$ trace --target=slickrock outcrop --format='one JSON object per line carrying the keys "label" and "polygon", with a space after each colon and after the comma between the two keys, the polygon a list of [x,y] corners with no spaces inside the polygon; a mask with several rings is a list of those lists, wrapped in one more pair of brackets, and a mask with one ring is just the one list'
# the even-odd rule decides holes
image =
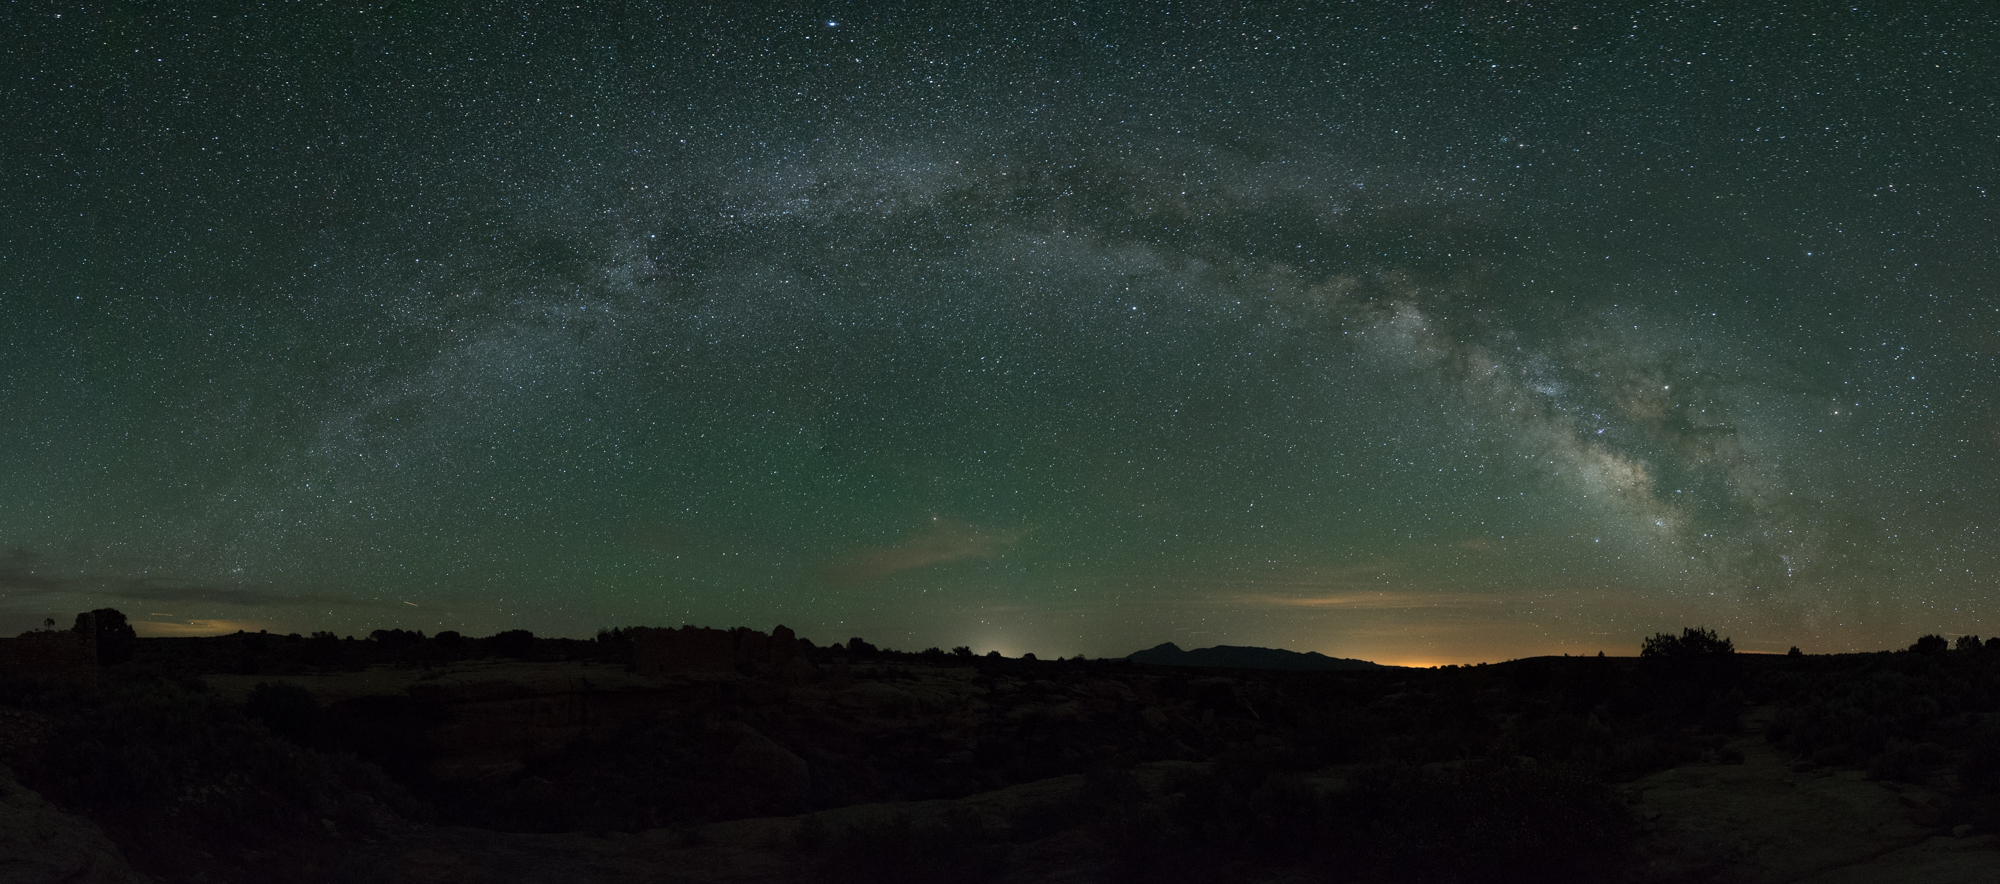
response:
{"label": "slickrock outcrop", "polygon": [[753,812],[760,811],[795,812],[805,809],[811,788],[809,764],[791,751],[748,726],[740,723],[730,723],[724,729],[736,742],[727,759],[727,766],[742,785],[736,793],[742,799],[745,809]]}
{"label": "slickrock outcrop", "polygon": [[0,764],[20,768],[34,765],[55,735],[55,726],[47,716],[26,710],[0,708]]}
{"label": "slickrock outcrop", "polygon": [[[654,797],[639,798],[644,825],[668,825],[871,801],[963,794],[1074,770],[1097,759],[1191,758],[1252,724],[1249,703],[1228,687],[1163,691],[1162,677],[1034,679],[967,666],[830,666],[805,679],[769,679],[707,669],[651,676],[601,664],[484,663],[461,664],[445,672],[383,669],[316,676],[209,676],[210,689],[225,697],[244,697],[260,681],[290,682],[311,691],[325,707],[328,731],[399,775],[464,789],[511,789],[514,781],[536,775],[554,782],[556,799],[580,805],[600,800],[607,790],[647,788]],[[784,665],[782,630],[762,649],[761,660]],[[746,645],[754,662],[760,650],[752,640]]]}
{"label": "slickrock outcrop", "polygon": [[11,770],[0,766],[0,881],[9,884],[54,884],[58,882],[81,884],[136,884],[150,880],[129,867],[121,852],[94,823],[64,812],[47,802],[41,795],[17,783]]}
{"label": "slickrock outcrop", "polygon": [[[1769,884],[1798,881],[1807,884],[1953,884],[1992,881],[2000,860],[1993,835],[1954,836],[1939,827],[1937,817],[1946,797],[1925,786],[1870,779],[1862,771],[1798,768],[1789,759],[1754,736],[1731,744],[1744,760],[1734,764],[1691,764],[1653,774],[1623,787],[1650,834],[1651,861],[1646,881],[1700,880],[1729,869],[1729,880]],[[1764,710],[1748,715],[1753,734],[1760,729]]]}
{"label": "slickrock outcrop", "polygon": [[528,670],[467,672],[409,684],[403,697],[390,693],[347,699],[330,707],[337,720],[379,735],[380,740],[401,742],[406,757],[425,759],[427,775],[441,782],[491,781],[515,775],[535,760],[557,756],[576,747],[615,737],[651,720],[667,697],[656,684],[611,667],[589,666],[554,672]]}

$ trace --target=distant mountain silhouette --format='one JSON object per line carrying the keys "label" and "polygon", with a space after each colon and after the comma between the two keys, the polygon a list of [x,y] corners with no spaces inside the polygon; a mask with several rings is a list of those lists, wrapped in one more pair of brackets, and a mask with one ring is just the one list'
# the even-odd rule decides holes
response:
{"label": "distant mountain silhouette", "polygon": [[1235,646],[1218,646],[1187,651],[1172,642],[1166,642],[1149,649],[1129,654],[1126,659],[1141,663],[1174,666],[1298,670],[1368,670],[1392,668],[1368,661],[1329,657],[1315,652],[1302,653],[1279,649]]}

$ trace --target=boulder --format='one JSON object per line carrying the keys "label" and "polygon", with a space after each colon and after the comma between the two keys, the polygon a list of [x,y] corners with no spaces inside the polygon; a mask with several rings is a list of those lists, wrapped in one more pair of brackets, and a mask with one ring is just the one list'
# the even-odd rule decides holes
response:
{"label": "boulder", "polygon": [[0,708],[0,764],[31,769],[39,760],[47,745],[54,738],[55,728],[53,721],[40,713],[25,710]]}
{"label": "boulder", "polygon": [[90,821],[68,814],[50,804],[37,793],[17,783],[10,769],[0,767],[0,882],[7,884],[39,884],[43,882],[79,882],[83,884],[120,884],[150,880],[132,869],[114,844]]}
{"label": "boulder", "polygon": [[747,803],[761,811],[793,813],[804,809],[811,785],[809,766],[801,757],[741,722],[724,726],[735,738],[735,746],[728,757],[727,765],[740,786],[739,793],[749,799]]}

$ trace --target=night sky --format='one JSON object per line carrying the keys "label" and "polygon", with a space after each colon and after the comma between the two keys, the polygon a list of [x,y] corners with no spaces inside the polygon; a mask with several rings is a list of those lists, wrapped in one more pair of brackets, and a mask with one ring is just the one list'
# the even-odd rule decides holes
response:
{"label": "night sky", "polygon": [[11,4],[0,17],[0,634],[112,605],[152,635],[402,628],[583,636],[616,625],[789,625],[813,640],[1109,657],[1159,643],[1261,645],[1425,666],[1561,652],[1632,654],[1650,633],[1705,624],[1750,650],[1828,652],[1905,646],[1923,633],[2000,633],[2000,9],[1986,3],[1574,4],[1056,5],[976,11],[848,5],[471,5]]}

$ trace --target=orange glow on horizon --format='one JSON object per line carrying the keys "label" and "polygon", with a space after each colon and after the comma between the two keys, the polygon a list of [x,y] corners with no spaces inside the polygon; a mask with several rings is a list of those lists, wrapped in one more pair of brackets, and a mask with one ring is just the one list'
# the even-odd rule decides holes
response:
{"label": "orange glow on horizon", "polygon": [[239,631],[254,632],[268,628],[266,624],[259,622],[224,620],[189,620],[172,622],[150,621],[132,621],[131,625],[139,637],[199,637],[232,634]]}

